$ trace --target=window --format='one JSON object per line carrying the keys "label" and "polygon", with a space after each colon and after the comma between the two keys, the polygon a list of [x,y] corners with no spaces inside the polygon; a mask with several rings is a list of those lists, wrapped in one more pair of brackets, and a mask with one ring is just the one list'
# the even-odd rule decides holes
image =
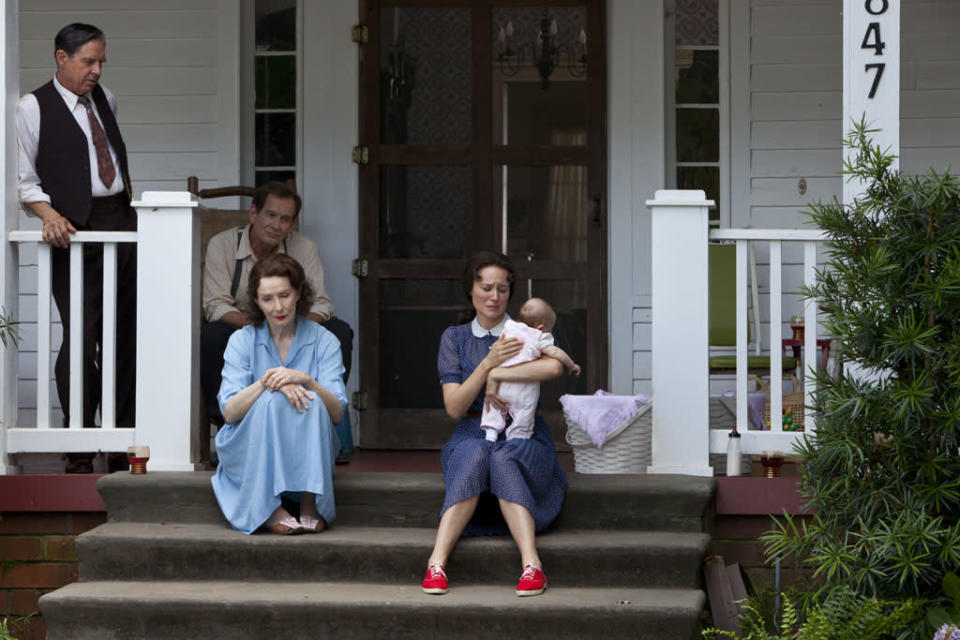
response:
{"label": "window", "polygon": [[[710,212],[711,225],[720,225],[722,220],[729,220],[729,214],[721,215],[728,208],[721,185],[725,184],[726,167],[722,162],[725,152],[726,89],[721,77],[725,69],[721,44],[721,0],[673,0],[672,23],[672,50],[666,56],[669,66],[667,95],[668,105],[668,178],[677,189],[700,189],[717,204]],[[668,19],[668,35],[671,30]]]}
{"label": "window", "polygon": [[299,85],[298,9],[297,0],[255,0],[254,101],[254,176],[256,185],[272,179],[279,180],[296,179],[300,156]]}

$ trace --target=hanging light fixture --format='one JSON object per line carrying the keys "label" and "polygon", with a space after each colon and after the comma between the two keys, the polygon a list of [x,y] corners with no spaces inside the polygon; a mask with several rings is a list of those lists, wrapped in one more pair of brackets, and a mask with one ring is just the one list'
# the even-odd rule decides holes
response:
{"label": "hanging light fixture", "polygon": [[386,64],[381,73],[385,82],[382,89],[388,102],[409,104],[410,93],[415,83],[415,59],[407,53],[404,40],[401,35],[400,18],[399,8],[394,8],[393,15],[393,33],[392,42],[387,46],[386,57]]}
{"label": "hanging light fixture", "polygon": [[546,91],[549,87],[549,79],[555,68],[561,65],[564,60],[571,75],[575,77],[584,76],[587,68],[587,39],[585,31],[582,27],[576,42],[558,42],[558,28],[556,20],[545,10],[534,40],[521,43],[514,48],[513,41],[514,28],[511,20],[500,26],[498,37],[498,54],[496,60],[499,68],[504,75],[512,76],[518,73],[521,68],[529,64],[536,68],[541,80],[541,88]]}

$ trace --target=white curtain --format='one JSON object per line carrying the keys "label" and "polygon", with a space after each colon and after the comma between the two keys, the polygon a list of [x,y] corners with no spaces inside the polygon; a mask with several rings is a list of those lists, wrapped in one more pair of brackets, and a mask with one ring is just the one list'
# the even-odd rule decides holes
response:
{"label": "white curtain", "polygon": [[[547,206],[548,236],[552,241],[552,258],[557,260],[580,261],[587,261],[587,229],[588,221],[587,170],[585,166],[565,165],[550,167]],[[586,130],[555,130],[551,135],[551,144],[555,146],[586,146]]]}

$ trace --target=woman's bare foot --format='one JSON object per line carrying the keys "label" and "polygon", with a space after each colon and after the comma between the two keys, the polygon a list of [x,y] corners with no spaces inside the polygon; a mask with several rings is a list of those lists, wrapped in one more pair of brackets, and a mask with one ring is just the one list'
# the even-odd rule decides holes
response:
{"label": "woman's bare foot", "polygon": [[316,503],[315,494],[307,492],[302,492],[300,504],[301,509],[300,516],[300,524],[304,531],[311,533],[318,533],[323,531],[326,527],[326,522],[319,514],[316,508]]}
{"label": "woman's bare foot", "polygon": [[264,525],[264,528],[271,533],[282,535],[289,535],[295,533],[300,530],[301,524],[281,506],[276,509]]}

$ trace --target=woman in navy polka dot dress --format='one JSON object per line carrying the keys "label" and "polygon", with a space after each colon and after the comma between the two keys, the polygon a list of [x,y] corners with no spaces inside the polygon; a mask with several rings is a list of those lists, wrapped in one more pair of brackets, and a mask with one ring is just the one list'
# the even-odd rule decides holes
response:
{"label": "woman in navy polka dot dress", "polygon": [[425,593],[442,594],[448,590],[444,566],[460,535],[512,535],[520,551],[523,568],[516,595],[538,595],[546,589],[546,581],[536,549],[535,534],[548,528],[561,510],[568,480],[560,467],[547,424],[538,414],[532,438],[486,441],[479,423],[484,400],[505,411],[506,402],[496,393],[497,384],[507,381],[538,382],[562,375],[564,365],[549,357],[513,367],[497,367],[519,351],[522,343],[516,339],[498,339],[507,317],[506,308],[514,289],[515,271],[506,255],[485,250],[472,256],[463,275],[463,290],[475,313],[472,321],[448,328],[442,335],[438,358],[438,368],[446,413],[459,422],[454,433],[442,450],[442,466],[446,492],[436,539],[422,586]]}

